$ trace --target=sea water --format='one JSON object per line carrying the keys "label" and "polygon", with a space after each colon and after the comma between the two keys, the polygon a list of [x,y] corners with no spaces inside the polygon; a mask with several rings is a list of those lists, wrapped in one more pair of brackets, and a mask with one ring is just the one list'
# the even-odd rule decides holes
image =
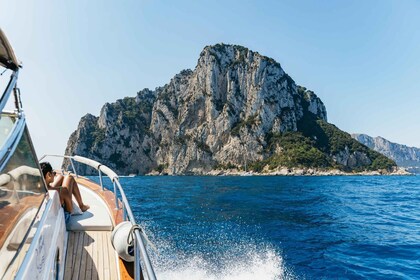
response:
{"label": "sea water", "polygon": [[135,216],[157,248],[156,252],[150,250],[158,279],[213,279],[218,280],[253,279],[420,279],[420,176],[361,176],[301,177],[275,177],[253,176],[243,177],[169,176],[145,177],[120,178]]}

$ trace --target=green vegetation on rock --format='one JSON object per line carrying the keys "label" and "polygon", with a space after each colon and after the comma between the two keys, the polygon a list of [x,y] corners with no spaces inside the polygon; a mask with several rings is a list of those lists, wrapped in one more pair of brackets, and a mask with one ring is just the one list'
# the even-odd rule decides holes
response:
{"label": "green vegetation on rock", "polygon": [[249,128],[256,123],[258,119],[257,120],[258,115],[256,114],[249,117],[245,120],[240,121],[234,125],[233,129],[231,131],[231,135],[236,136],[238,136],[242,127],[246,127]]}
{"label": "green vegetation on rock", "polygon": [[114,163],[116,168],[123,168],[127,166],[126,162],[123,160],[121,154],[117,152],[114,152],[114,153],[110,155],[109,160],[110,162]]}
{"label": "green vegetation on rock", "polygon": [[[347,133],[340,130],[335,126],[324,121],[316,118],[310,112],[306,112],[306,116],[298,124],[298,132],[288,132],[268,135],[266,152],[272,155],[263,161],[250,164],[250,168],[257,172],[261,171],[264,166],[268,166],[270,170],[279,167],[290,167],[330,169],[334,168],[349,172],[353,171],[358,172],[362,171],[383,170],[391,171],[396,166],[395,162],[361,144],[355,140]],[[367,163],[354,166],[343,165],[333,159],[343,153],[347,153],[354,156],[356,152],[365,156],[369,159]]]}
{"label": "green vegetation on rock", "polygon": [[304,136],[299,132],[288,132],[272,136],[270,140],[270,147],[279,146],[282,152],[276,153],[265,160],[265,162],[270,168],[274,168],[278,166],[295,167],[314,167],[325,168],[333,166],[325,153],[321,152],[316,146],[314,141],[309,138]]}
{"label": "green vegetation on rock", "polygon": [[93,140],[92,142],[92,146],[101,145],[102,145],[102,143],[105,138],[105,129],[103,128],[97,128],[96,130],[92,131],[92,136]]}

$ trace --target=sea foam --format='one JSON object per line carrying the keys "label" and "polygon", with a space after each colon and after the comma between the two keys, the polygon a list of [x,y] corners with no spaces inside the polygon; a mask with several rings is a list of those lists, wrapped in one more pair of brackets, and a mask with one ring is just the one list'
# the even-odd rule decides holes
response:
{"label": "sea foam", "polygon": [[237,256],[230,259],[225,256],[222,258],[227,262],[217,266],[207,261],[202,256],[190,256],[190,258],[182,257],[177,259],[178,261],[157,265],[156,274],[159,279],[173,279],[171,280],[184,279],[215,280],[255,280],[292,279],[292,277],[287,277],[283,265],[282,258],[273,251],[269,251],[257,253],[258,252],[247,253],[241,257]]}

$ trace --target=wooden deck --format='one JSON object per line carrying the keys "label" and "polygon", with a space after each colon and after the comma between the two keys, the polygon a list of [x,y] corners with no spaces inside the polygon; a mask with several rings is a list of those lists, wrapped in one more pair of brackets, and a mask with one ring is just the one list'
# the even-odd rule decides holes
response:
{"label": "wooden deck", "polygon": [[118,259],[110,240],[111,232],[103,231],[84,231],[82,232],[69,232],[65,269],[64,275],[64,279],[119,279],[118,264]]}
{"label": "wooden deck", "polygon": [[[134,279],[134,268],[133,263],[128,263],[117,257],[110,241],[111,232],[103,231],[94,231],[76,232],[69,231],[68,248],[66,258],[66,263],[64,279],[118,279],[127,280]],[[120,201],[118,202],[120,207],[116,210],[115,203],[115,196],[111,191],[107,190],[102,191],[100,186],[86,178],[80,176],[75,178],[77,183],[86,187],[95,192],[107,205],[113,220],[114,225],[118,224],[123,221],[123,216],[122,205]],[[83,252],[76,253],[77,250],[82,251],[86,251],[86,255],[83,259]],[[80,242],[86,242],[86,246],[79,246]],[[115,261],[109,266],[110,259]],[[87,261],[84,267],[81,263]],[[81,247],[76,250],[75,246]],[[81,272],[86,270],[86,273]],[[104,265],[105,262],[108,266]],[[107,245],[106,249],[104,245]]]}

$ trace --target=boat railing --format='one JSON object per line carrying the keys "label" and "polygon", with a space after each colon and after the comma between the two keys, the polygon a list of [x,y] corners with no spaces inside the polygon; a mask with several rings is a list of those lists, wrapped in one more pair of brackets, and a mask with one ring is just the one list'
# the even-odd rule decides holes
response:
{"label": "boat railing", "polygon": [[[40,161],[47,157],[56,157],[68,159],[71,165],[75,176],[78,177],[77,171],[75,167],[75,162],[81,163],[89,166],[98,171],[101,188],[104,190],[103,180],[102,177],[104,173],[113,182],[113,191],[115,196],[116,208],[120,210],[119,199],[122,202],[123,216],[124,221],[130,221],[133,227],[134,239],[135,264],[134,279],[139,280],[141,279],[141,260],[143,263],[148,279],[152,280],[156,279],[155,273],[151,264],[146,248],[142,230],[137,224],[124,191],[120,183],[118,175],[110,168],[94,160],[80,156],[46,155],[40,158]],[[117,190],[119,191],[120,196],[119,198]]]}

